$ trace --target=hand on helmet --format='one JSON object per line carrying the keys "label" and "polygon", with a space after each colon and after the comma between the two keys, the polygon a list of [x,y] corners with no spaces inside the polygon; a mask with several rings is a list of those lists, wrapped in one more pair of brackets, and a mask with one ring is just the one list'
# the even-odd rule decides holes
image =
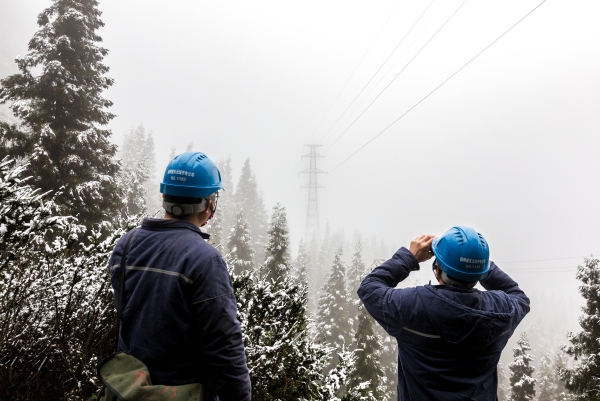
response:
{"label": "hand on helmet", "polygon": [[415,257],[419,263],[429,260],[430,258],[434,256],[431,250],[431,244],[436,235],[422,235],[411,241],[409,249],[410,251]]}

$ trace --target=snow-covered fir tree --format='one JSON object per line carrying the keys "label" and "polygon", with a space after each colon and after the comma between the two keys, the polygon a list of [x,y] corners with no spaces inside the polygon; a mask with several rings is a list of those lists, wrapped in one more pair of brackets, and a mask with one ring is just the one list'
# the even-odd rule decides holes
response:
{"label": "snow-covered fir tree", "polygon": [[557,382],[557,373],[555,370],[553,362],[549,351],[546,347],[542,352],[537,370],[537,401],[558,401]]}
{"label": "snow-covered fir tree", "polygon": [[279,281],[289,276],[291,265],[289,251],[289,233],[285,208],[278,203],[273,208],[270,226],[268,233],[268,241],[265,256],[264,268],[267,280]]}
{"label": "snow-covered fir tree", "polygon": [[520,338],[517,342],[517,347],[513,349],[513,362],[508,365],[510,372],[510,401],[532,401],[535,396],[535,380],[533,376],[534,369],[531,363],[533,359],[532,355],[528,353],[531,349],[530,345],[525,332],[523,332]]}
{"label": "snow-covered fir tree", "polygon": [[22,121],[22,128],[20,132],[15,128],[0,127],[0,135],[11,135],[9,154],[24,157],[29,161],[27,174],[33,177],[32,183],[43,191],[63,189],[57,193],[57,201],[64,209],[67,214],[79,216],[80,221],[88,225],[99,222],[107,216],[115,216],[121,204],[115,178],[120,167],[114,159],[116,148],[110,141],[111,131],[103,128],[114,116],[105,110],[113,104],[102,96],[102,92],[113,84],[113,79],[104,76],[110,69],[102,62],[108,51],[97,44],[102,40],[97,31],[103,26],[97,0],[52,0],[52,4],[38,16],[39,29],[29,43],[27,55],[16,60],[20,73],[8,77],[0,81],[0,103],[10,102],[12,111]]}
{"label": "snow-covered fir tree", "polygon": [[506,370],[502,362],[499,362],[497,367],[498,377],[498,382],[497,395],[499,401],[508,401],[509,394],[508,383],[508,378],[506,374]]}
{"label": "snow-covered fir tree", "polygon": [[319,281],[317,281],[317,272],[320,267],[318,259],[318,250],[319,248],[316,236],[314,236],[310,238],[308,249],[309,261],[307,275],[308,273],[308,287],[309,291],[308,306],[308,310],[312,315],[316,315],[318,304],[318,296],[320,292],[320,288]]}
{"label": "snow-covered fir tree", "polygon": [[252,386],[252,401],[297,400],[322,400],[322,370],[328,359],[327,350],[323,345],[315,342],[308,329],[309,322],[306,309],[306,286],[298,280],[290,276],[283,280],[275,281],[267,280],[261,269],[246,271],[239,275],[232,273],[232,279],[238,306],[238,318],[241,322]]}
{"label": "snow-covered fir tree", "polygon": [[236,215],[236,220],[235,224],[231,229],[227,244],[227,257],[230,262],[230,266],[233,266],[234,271],[237,275],[243,271],[252,269],[254,266],[254,251],[251,242],[251,234],[249,224],[245,217],[243,211],[239,210]]}
{"label": "snow-covered fir tree", "polygon": [[576,278],[582,282],[579,291],[586,303],[582,308],[583,313],[579,320],[582,331],[575,334],[569,332],[568,339],[570,343],[563,347],[564,352],[575,359],[574,367],[565,367],[560,370],[560,378],[564,380],[566,389],[572,393],[575,400],[600,400],[600,276],[600,260],[595,258],[585,258],[583,266],[578,266]]}
{"label": "snow-covered fir tree", "polygon": [[556,380],[556,401],[571,401],[572,398],[565,386],[565,381],[562,379],[561,374],[562,371],[567,368],[568,364],[568,358],[566,354],[561,350],[555,354],[553,362],[553,368]]}
{"label": "snow-covered fir tree", "polygon": [[[143,169],[144,180],[141,182],[145,191],[145,203],[150,214],[154,215],[158,210],[162,208],[162,203],[159,191],[159,187],[156,181],[156,165],[154,143],[152,132],[147,132],[141,123],[137,128],[132,127],[129,132],[125,134],[123,144],[119,149],[119,156],[121,160],[122,169],[127,171],[121,175],[126,175],[135,170]],[[130,205],[129,210],[138,213]],[[129,180],[136,179],[140,181],[139,177],[135,178],[129,178]]]}
{"label": "snow-covered fir tree", "polygon": [[[99,385],[95,367],[98,360],[110,354],[114,348],[114,334],[115,315],[111,288],[106,270],[109,255],[119,237],[139,220],[139,216],[120,222],[120,226],[103,223],[102,230],[111,233],[104,240],[99,231],[88,230],[73,217],[64,217],[53,198],[30,186],[22,179],[26,165],[16,168],[12,161],[4,160],[0,165],[0,273],[0,399],[86,399],[96,392]],[[77,241],[84,236],[89,239],[85,247]]]}
{"label": "snow-covered fir tree", "polygon": [[234,196],[235,190],[232,175],[231,156],[229,156],[225,159],[220,160],[217,164],[221,177],[224,190],[219,192],[219,196],[217,214],[221,221],[221,226],[224,233],[228,233],[236,220],[236,207],[234,201],[235,200]]}
{"label": "snow-covered fir tree", "polygon": [[356,362],[351,368],[350,373],[349,388],[359,395],[361,400],[376,401],[380,401],[384,399],[386,390],[385,382],[387,381],[385,374],[380,362],[380,358],[382,349],[380,336],[375,333],[373,327],[375,323],[362,304],[359,306],[358,325],[354,338],[354,345],[356,357]]}
{"label": "snow-covered fir tree", "polygon": [[298,251],[298,255],[294,264],[295,271],[296,273],[296,277],[308,287],[309,285],[309,275],[308,275],[310,263],[310,255],[309,250],[305,244],[304,239],[300,239]]}
{"label": "snow-covered fir tree", "polygon": [[348,285],[349,291],[351,295],[354,299],[358,299],[356,292],[366,272],[366,268],[363,259],[363,248],[362,241],[358,239],[355,246],[355,250],[352,257],[348,271]]}
{"label": "snow-covered fir tree", "polygon": [[263,200],[258,188],[257,180],[250,166],[250,159],[248,158],[244,163],[235,193],[235,203],[238,210],[244,210],[252,233],[252,245],[256,252],[255,259],[257,263],[262,263],[266,246],[266,242],[268,225],[268,219]]}
{"label": "snow-covered fir tree", "polygon": [[147,159],[144,157],[135,164],[123,166],[118,175],[117,183],[123,196],[121,200],[123,204],[121,210],[121,216],[127,216],[142,213],[146,214],[147,208],[146,204],[147,198],[147,190],[145,184],[148,178]]}
{"label": "snow-covered fir tree", "polygon": [[325,377],[322,389],[322,401],[362,401],[360,394],[352,389],[349,389],[350,373],[356,362],[356,357],[355,353],[344,348],[333,353],[330,364],[334,366]]}
{"label": "snow-covered fir tree", "polygon": [[141,123],[137,128],[133,128],[125,135],[123,144],[119,150],[119,155],[121,159],[121,170],[118,176],[118,184],[124,199],[125,206],[124,211],[130,214],[134,214],[150,212],[151,215],[162,209],[162,203],[159,202],[160,196],[155,180],[156,161],[155,160],[154,143],[151,132],[146,133],[145,129]]}
{"label": "snow-covered fir tree", "polygon": [[[317,339],[329,344],[333,348],[334,352],[340,352],[344,347],[349,348],[350,341],[352,333],[352,321],[349,316],[349,309],[350,301],[346,286],[346,269],[342,261],[343,250],[341,246],[335,254],[330,273],[322,289],[322,294],[319,300],[317,330]],[[334,368],[330,363],[328,369]]]}

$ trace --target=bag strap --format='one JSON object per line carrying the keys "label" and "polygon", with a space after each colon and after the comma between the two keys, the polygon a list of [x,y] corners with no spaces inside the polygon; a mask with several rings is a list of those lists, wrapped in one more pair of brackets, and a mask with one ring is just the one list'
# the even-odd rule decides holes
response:
{"label": "bag strap", "polygon": [[124,246],[123,253],[121,259],[119,277],[120,275],[119,286],[119,293],[117,305],[117,330],[115,348],[115,352],[118,352],[118,347],[121,329],[121,318],[123,303],[124,284],[125,278],[126,263],[126,259],[130,243],[136,232],[138,228],[134,228],[131,232],[128,237]]}

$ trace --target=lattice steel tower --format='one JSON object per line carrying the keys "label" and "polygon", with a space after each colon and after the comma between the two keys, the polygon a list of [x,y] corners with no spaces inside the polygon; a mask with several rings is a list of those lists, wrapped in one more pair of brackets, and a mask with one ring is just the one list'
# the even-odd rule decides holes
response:
{"label": "lattice steel tower", "polygon": [[299,172],[309,174],[309,183],[300,188],[309,188],[308,198],[307,215],[305,237],[306,242],[313,236],[319,241],[320,237],[319,211],[318,204],[318,189],[325,187],[318,185],[318,174],[324,174],[325,172],[317,168],[317,158],[324,156],[317,154],[317,148],[323,145],[307,144],[303,146],[309,147],[310,153],[306,155],[302,156],[302,158],[309,158],[309,168]]}

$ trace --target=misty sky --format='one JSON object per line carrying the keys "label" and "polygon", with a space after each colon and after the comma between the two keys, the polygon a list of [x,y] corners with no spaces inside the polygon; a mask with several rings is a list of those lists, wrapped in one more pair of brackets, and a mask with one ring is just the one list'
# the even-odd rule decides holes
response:
{"label": "misty sky", "polygon": [[[375,233],[393,247],[407,245],[411,238],[423,233],[441,234],[453,225],[472,225],[489,240],[492,256],[539,303],[531,305],[561,322],[560,333],[577,327],[579,298],[576,292],[575,268],[587,255],[600,253],[600,138],[600,3],[596,0],[549,0],[464,69],[354,156],[347,158],[423,98],[541,2],[541,0],[466,1],[460,0],[318,1],[287,2],[281,1],[206,1],[100,0],[105,26],[100,33],[110,53],[105,61],[116,84],[104,95],[115,103],[111,111],[118,116],[109,124],[118,145],[124,133],[139,122],[154,133],[159,170],[165,168],[172,145],[181,153],[189,142],[216,161],[231,155],[237,175],[245,158],[249,156],[268,208],[278,201],[287,207],[294,249],[304,230],[307,192],[299,189],[308,179],[297,172],[308,167],[301,159],[304,143],[322,143],[320,168],[330,173],[319,178],[326,189],[319,191],[322,228],[328,219],[333,229],[344,227],[349,238],[357,228],[369,238]],[[26,54],[27,43],[36,29],[36,15],[51,2],[44,0],[0,0],[0,78],[15,72],[14,56]],[[345,115],[341,115],[427,7],[425,14]],[[343,136],[339,136],[402,69],[400,75]],[[429,264],[423,264],[422,281],[431,279]],[[424,48],[425,44],[455,11],[459,10]],[[537,324],[532,313],[528,327]]]}

